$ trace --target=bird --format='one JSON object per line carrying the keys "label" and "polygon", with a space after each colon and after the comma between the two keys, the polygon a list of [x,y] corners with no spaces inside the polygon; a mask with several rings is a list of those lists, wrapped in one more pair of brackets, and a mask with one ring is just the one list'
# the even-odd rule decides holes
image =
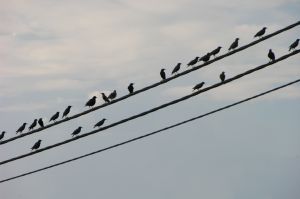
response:
{"label": "bird", "polygon": [[267,28],[265,27],[264,27],[254,35],[254,39],[255,37],[259,37],[259,38],[263,36],[264,35]]}
{"label": "bird", "polygon": [[195,65],[198,61],[199,57],[196,57],[188,63],[187,66],[191,66]]}
{"label": "bird", "polygon": [[25,128],[27,124],[28,123],[23,123],[22,126],[18,127],[20,128],[16,131],[16,135],[18,132],[22,133],[22,132]]}
{"label": "bird", "polygon": [[44,127],[44,123],[41,117],[38,121],[38,124],[41,125],[39,126],[43,128]]}
{"label": "bird", "polygon": [[66,115],[68,115],[70,111],[72,106],[68,106],[64,111],[62,117],[63,118],[68,116]]}
{"label": "bird", "polygon": [[91,107],[95,105],[96,101],[96,98],[98,97],[94,96],[86,102],[85,106]]}
{"label": "bird", "polygon": [[238,44],[239,38],[236,38],[235,40],[230,46],[228,50],[228,51],[233,50],[238,47]]}
{"label": "bird", "polygon": [[101,93],[102,97],[103,100],[107,103],[111,102],[110,101],[109,98],[104,94],[106,93]]}
{"label": "bird", "polygon": [[34,119],[33,123],[30,125],[28,129],[29,129],[29,131],[33,129],[34,129],[34,128],[37,124],[37,119]]}
{"label": "bird", "polygon": [[50,118],[49,122],[54,121],[55,123],[56,120],[56,118],[57,120],[59,116],[59,112],[57,112]]}
{"label": "bird", "polygon": [[160,74],[161,77],[164,81],[166,78],[165,69],[163,69],[165,68],[161,69]]}
{"label": "bird", "polygon": [[273,51],[271,50],[273,49],[269,49],[268,56],[272,62],[273,61],[275,60],[275,55]]}
{"label": "bird", "polygon": [[206,83],[204,82],[202,82],[198,84],[193,87],[193,91],[195,90],[199,90],[202,86],[203,88],[203,85]]}
{"label": "bird", "polygon": [[81,131],[82,127],[80,126],[76,129],[75,129],[71,135],[73,136],[71,137],[78,135]]}
{"label": "bird", "polygon": [[201,61],[205,62],[209,61],[211,55],[212,54],[208,53],[207,54],[203,56],[198,60]]}
{"label": "bird", "polygon": [[218,47],[209,53],[215,57],[220,51],[222,47],[220,46]]}
{"label": "bird", "polygon": [[291,51],[291,50],[296,48],[297,47],[299,43],[299,39],[295,39],[297,40],[291,44],[289,48],[289,51]]}
{"label": "bird", "polygon": [[0,134],[0,140],[2,140],[3,139],[6,132],[5,131],[1,131],[3,132]]}
{"label": "bird", "polygon": [[133,87],[134,83],[130,83],[128,87],[128,90],[131,95],[134,91],[134,85]]}
{"label": "bird", "polygon": [[41,143],[42,140],[38,140],[32,147],[31,149],[34,150],[36,150],[40,147]]}
{"label": "bird", "polygon": [[117,97],[117,93],[115,89],[112,93],[111,92],[109,96],[107,97],[112,100],[116,98]]}
{"label": "bird", "polygon": [[172,72],[172,74],[177,74],[177,73],[180,69],[181,63],[178,63],[174,68]]}
{"label": "bird", "polygon": [[93,126],[95,127],[93,128],[99,127],[103,125],[106,119],[105,118],[101,120]]}
{"label": "bird", "polygon": [[222,83],[223,82],[225,81],[225,72],[222,72],[219,77],[220,77]]}

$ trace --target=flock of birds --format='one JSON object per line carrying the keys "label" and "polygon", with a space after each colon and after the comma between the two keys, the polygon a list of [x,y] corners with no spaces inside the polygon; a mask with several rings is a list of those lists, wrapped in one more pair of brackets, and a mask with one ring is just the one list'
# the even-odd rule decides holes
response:
{"label": "flock of birds", "polygon": [[[187,64],[187,67],[193,66],[199,62],[202,61],[205,63],[209,61],[211,56],[216,56],[220,52],[222,47],[220,46],[201,57],[196,57]],[[103,93],[101,93],[102,98],[106,104],[117,98],[117,91],[115,90],[107,96]],[[44,123],[41,117],[37,120],[36,118],[33,122],[28,128],[29,131],[33,130],[39,124],[40,128],[44,128]],[[85,106],[92,107],[96,104],[96,100],[97,96],[94,96],[86,102]],[[237,48],[239,44],[239,38],[236,38],[233,42],[228,49],[228,51],[233,50]],[[264,27],[254,35],[254,39],[255,37],[261,38],[265,33],[267,28]],[[295,39],[297,40],[289,46],[289,51],[295,50],[299,43],[299,39]],[[62,115],[62,119],[68,116],[71,110],[72,106],[68,106],[64,111]],[[177,74],[181,67],[181,63],[178,63],[172,71],[171,75]],[[275,61],[275,55],[271,48],[270,50],[269,48],[268,57],[271,61]],[[25,130],[27,123],[23,123],[18,129],[15,133],[21,133]],[[193,91],[201,89],[206,82],[201,82],[193,87]],[[53,121],[54,123],[59,117],[60,112],[56,112],[50,119],[49,122]],[[72,137],[78,135],[83,127],[80,126],[72,132]],[[42,140],[38,140],[30,149],[35,150],[39,148]],[[106,119],[104,118],[94,125],[94,128],[101,127],[104,123]],[[164,68],[159,72],[163,82],[166,78],[166,74]],[[128,87],[129,94],[132,94],[134,91],[134,83],[130,83]],[[219,76],[222,83],[225,81],[225,72],[222,72]],[[6,132],[4,130],[0,135],[0,140],[3,139]]]}

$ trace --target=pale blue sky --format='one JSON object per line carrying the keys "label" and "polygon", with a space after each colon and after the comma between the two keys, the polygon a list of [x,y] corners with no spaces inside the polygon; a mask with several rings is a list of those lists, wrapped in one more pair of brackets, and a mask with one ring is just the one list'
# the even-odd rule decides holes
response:
{"label": "pale blue sky", "polygon": [[[268,27],[267,34],[299,21],[300,2],[296,0],[283,0],[247,1],[227,0],[223,1],[171,0],[162,1],[130,0],[98,1],[94,0],[57,0],[0,0],[0,130],[7,130],[7,137],[13,137],[17,128],[24,122],[30,123],[36,118],[43,117],[46,121],[57,111],[62,111],[69,105],[73,105],[72,114],[85,110],[84,104],[89,97],[100,91],[108,92],[117,89],[119,96],[127,93],[127,84],[135,81],[135,87],[140,88],[160,80],[159,70],[166,67],[168,76],[177,62],[187,63],[196,56],[201,56],[220,45],[224,47],[220,53],[225,52],[236,37],[240,37],[240,45],[252,42],[254,34],[264,26]],[[267,96],[150,138],[69,164],[0,185],[1,198],[9,199],[32,198],[50,199],[55,198],[120,198],[141,199],[166,198],[179,199],[183,198],[232,199],[299,199],[300,168],[300,85],[295,85]],[[0,178],[2,179],[102,148],[200,114],[296,79],[300,77],[299,54],[289,59],[232,83],[168,108],[109,130],[19,161],[0,166]],[[230,77],[268,61],[267,54],[270,47],[278,57],[288,52],[288,46],[300,36],[299,26],[242,52],[157,88],[83,117],[0,147],[0,160],[28,152],[35,141],[42,138],[42,147],[70,138],[71,132],[81,124],[84,132],[90,131],[92,126],[104,117],[111,123],[190,93],[195,84],[205,80],[207,86],[219,81],[218,76],[223,70]]]}

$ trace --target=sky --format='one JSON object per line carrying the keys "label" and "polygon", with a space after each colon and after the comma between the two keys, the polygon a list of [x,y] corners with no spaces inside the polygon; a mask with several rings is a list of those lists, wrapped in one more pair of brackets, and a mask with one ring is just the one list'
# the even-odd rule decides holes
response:
{"label": "sky", "polygon": [[[42,117],[46,122],[57,111],[62,111],[69,105],[73,106],[70,115],[86,110],[85,102],[94,95],[98,95],[97,105],[102,104],[100,92],[109,93],[116,89],[119,97],[126,94],[129,83],[134,82],[137,90],[160,80],[159,72],[161,68],[166,68],[167,77],[178,62],[182,63],[181,71],[186,70],[186,64],[195,57],[203,55],[219,46],[223,47],[220,54],[225,53],[235,38],[240,37],[240,46],[251,42],[255,33],[265,26],[270,33],[299,21],[300,2],[296,0],[239,1],[235,0],[210,1],[196,0],[151,0],[112,0],[108,1],[84,0],[0,0],[0,131],[6,130],[6,138],[13,137],[18,127],[24,122],[31,123],[36,118]],[[299,187],[300,179],[300,85],[296,84],[266,96],[149,138],[68,164],[5,183],[0,184],[1,199],[49,198],[131,198],[162,198],[253,199],[298,199],[300,195]],[[119,126],[36,155],[0,166],[0,180],[103,148],[201,114],[300,78],[299,54],[277,64],[188,100]],[[30,151],[31,146],[40,138],[44,147],[71,138],[71,133],[79,126],[83,127],[82,133],[91,131],[94,124],[105,117],[109,124],[191,93],[194,85],[204,80],[206,87],[219,81],[219,74],[223,71],[230,77],[269,61],[267,55],[270,47],[278,58],[287,53],[289,45],[300,37],[300,27],[296,27],[250,48],[166,84],[79,118],[1,146],[0,155],[1,161]]]}

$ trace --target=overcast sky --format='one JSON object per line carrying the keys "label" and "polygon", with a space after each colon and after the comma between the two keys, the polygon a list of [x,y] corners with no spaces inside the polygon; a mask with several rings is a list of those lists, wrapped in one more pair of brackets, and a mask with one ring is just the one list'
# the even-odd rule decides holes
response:
{"label": "overcast sky", "polygon": [[[186,63],[196,56],[201,56],[219,46],[224,46],[220,54],[225,52],[236,37],[240,37],[240,46],[253,41],[253,35],[265,25],[270,33],[300,20],[300,4],[298,0],[255,0],[249,1],[227,0],[218,1],[188,0],[112,0],[108,1],[86,0],[0,0],[0,131],[7,131],[6,138],[15,136],[15,131],[24,122],[30,123],[36,118],[43,117],[46,122],[57,111],[62,111],[69,105],[73,106],[71,115],[85,110],[84,103],[93,95],[100,97],[99,91],[108,93],[116,89],[119,97],[127,93],[127,85],[134,81],[136,89],[160,81],[159,70],[166,67],[167,76],[178,62],[184,63],[181,70],[186,70]],[[298,199],[300,195],[299,185],[300,181],[300,85],[298,84],[261,98],[149,138],[59,167],[9,182],[0,184],[0,198],[6,199],[101,198],[112,199],[116,198],[141,199],[165,198],[180,199],[184,198],[229,199]],[[296,79],[300,78],[300,56],[296,55],[268,68],[173,106],[136,120],[31,157],[0,166],[0,179],[6,178],[93,151],[201,114]],[[29,151],[34,142],[41,138],[43,147],[71,138],[71,134],[79,125],[83,127],[82,133],[90,131],[95,123],[105,117],[108,124],[191,93],[193,86],[204,80],[207,87],[219,81],[219,74],[223,71],[230,77],[269,61],[267,57],[268,50],[272,48],[278,58],[287,53],[289,45],[300,37],[300,27],[296,27],[246,50],[217,62],[197,71],[156,88],[85,116],[5,145],[0,146],[0,161]],[[97,104],[104,103],[100,98]]]}

